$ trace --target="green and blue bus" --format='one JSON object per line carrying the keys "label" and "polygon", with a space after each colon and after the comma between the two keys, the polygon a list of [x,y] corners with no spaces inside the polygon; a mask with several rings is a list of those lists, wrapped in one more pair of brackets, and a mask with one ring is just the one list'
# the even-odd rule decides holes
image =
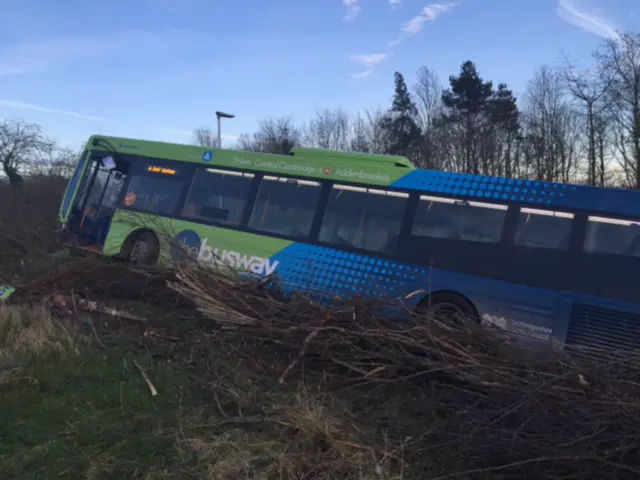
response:
{"label": "green and blue bus", "polygon": [[180,259],[186,252],[203,263],[220,263],[261,276],[276,274],[283,284],[332,296],[405,297],[409,308],[427,315],[442,310],[453,311],[538,342],[629,351],[640,345],[640,193],[634,191],[417,169],[406,157],[335,152],[295,147],[287,156],[100,136],[89,139],[62,201],[59,216],[70,242],[109,255],[149,264]]}

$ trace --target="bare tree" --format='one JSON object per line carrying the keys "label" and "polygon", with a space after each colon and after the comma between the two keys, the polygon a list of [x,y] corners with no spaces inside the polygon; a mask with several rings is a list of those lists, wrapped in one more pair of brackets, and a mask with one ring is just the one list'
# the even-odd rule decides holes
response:
{"label": "bare tree", "polygon": [[5,120],[0,126],[0,165],[4,173],[12,185],[20,187],[23,183],[23,175],[29,172],[29,168],[42,153],[51,149],[51,142],[47,140],[40,126],[27,123],[19,119],[14,119],[10,120]]}
{"label": "bare tree", "polygon": [[611,116],[615,130],[616,149],[621,159],[622,166],[629,186],[635,188],[640,188],[640,32],[629,32],[621,35],[618,41],[608,40],[596,55],[601,71],[612,79],[607,98],[607,102],[611,110]]}
{"label": "bare tree", "polygon": [[385,127],[385,123],[387,112],[381,108],[375,108],[377,109],[365,110],[365,122],[369,144],[371,153],[377,153],[381,154],[388,153],[390,148],[391,142],[388,131]]}
{"label": "bare tree", "polygon": [[51,158],[46,175],[51,176],[56,176],[66,178],[70,177],[75,169],[77,162],[78,162],[79,152],[71,148],[56,148],[56,149]]}
{"label": "bare tree", "polygon": [[442,114],[442,102],[441,102],[443,87],[437,75],[425,65],[418,70],[417,81],[414,87],[414,93],[417,99],[416,103],[422,128],[426,131],[433,127],[435,121]]}
{"label": "bare tree", "polygon": [[530,177],[541,180],[566,182],[574,179],[577,169],[577,127],[576,116],[568,102],[564,93],[564,80],[561,75],[546,67],[541,67],[529,83],[525,97],[525,109],[521,151],[523,158],[514,175],[521,177]]}
{"label": "bare tree", "polygon": [[350,117],[348,113],[341,109],[334,110],[324,109],[317,112],[314,118],[310,121],[305,129],[304,136],[304,143],[309,146],[333,150],[350,150]]}
{"label": "bare tree", "polygon": [[370,153],[386,153],[389,149],[389,141],[388,134],[384,124],[386,112],[383,109],[379,108],[359,112],[350,119],[348,140],[349,141],[347,150],[355,152]]}
{"label": "bare tree", "polygon": [[268,118],[260,122],[258,131],[251,134],[242,134],[238,140],[238,147],[240,150],[280,154],[287,154],[292,148],[301,144],[301,134],[299,129],[295,127],[290,117],[281,117],[276,119]]}
{"label": "bare tree", "polygon": [[197,145],[202,147],[211,148],[218,148],[217,139],[217,134],[209,127],[199,127],[194,130],[193,135],[193,142]]}
{"label": "bare tree", "polygon": [[369,126],[366,119],[358,112],[351,123],[351,130],[349,150],[355,152],[368,153],[372,152],[372,141]]}
{"label": "bare tree", "polygon": [[602,120],[605,105],[602,101],[607,93],[611,84],[611,77],[606,70],[599,75],[587,71],[578,73],[565,55],[565,67],[563,73],[566,86],[577,106],[577,110],[581,112],[585,119],[587,146],[587,184],[604,186],[606,175],[606,167],[604,147],[605,143],[606,126]]}
{"label": "bare tree", "polygon": [[438,153],[436,136],[438,135],[436,128],[436,123],[443,113],[442,108],[442,97],[443,87],[435,72],[423,65],[418,71],[418,78],[414,89],[414,93],[417,98],[416,104],[418,111],[418,115],[421,129],[423,133],[423,140],[421,148],[422,163],[429,168],[436,168],[441,167],[441,159]]}

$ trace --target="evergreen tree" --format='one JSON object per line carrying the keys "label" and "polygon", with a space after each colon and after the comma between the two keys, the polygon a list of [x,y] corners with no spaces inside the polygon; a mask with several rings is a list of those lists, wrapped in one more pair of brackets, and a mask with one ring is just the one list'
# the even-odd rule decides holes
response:
{"label": "evergreen tree", "polygon": [[477,142],[481,137],[481,128],[480,124],[483,119],[483,114],[487,112],[489,100],[493,97],[493,84],[489,81],[485,82],[478,74],[475,64],[470,61],[466,61],[462,64],[459,76],[449,76],[450,89],[444,91],[442,97],[443,104],[450,113],[445,117],[448,122],[460,123],[464,130],[464,169],[475,174],[480,173],[480,165]]}
{"label": "evergreen tree", "polygon": [[385,118],[383,124],[388,136],[391,140],[389,144],[388,154],[403,155],[415,160],[417,159],[420,141],[422,133],[418,123],[418,111],[416,106],[412,99],[403,76],[400,72],[395,72],[394,76],[395,84],[395,93],[392,101],[392,105]]}
{"label": "evergreen tree", "polygon": [[520,113],[517,104],[517,100],[512,91],[504,84],[499,84],[497,89],[488,104],[489,121],[493,127],[493,135],[496,145],[500,145],[503,149],[495,148],[493,162],[494,167],[492,173],[509,176],[513,176],[516,160],[516,156],[517,144],[521,129],[520,124]]}
{"label": "evergreen tree", "polygon": [[500,128],[509,133],[517,133],[519,130],[519,110],[517,104],[517,100],[512,91],[507,88],[506,84],[499,84],[497,89],[488,104],[491,122],[497,124]]}

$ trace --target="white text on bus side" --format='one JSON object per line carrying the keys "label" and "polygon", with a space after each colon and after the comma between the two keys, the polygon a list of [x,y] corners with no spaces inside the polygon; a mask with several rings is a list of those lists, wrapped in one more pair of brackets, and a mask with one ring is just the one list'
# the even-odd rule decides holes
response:
{"label": "white text on bus side", "polygon": [[212,263],[220,265],[225,265],[234,269],[248,271],[255,274],[262,275],[270,275],[275,271],[279,263],[278,261],[271,263],[270,259],[262,257],[246,255],[236,251],[230,250],[224,250],[214,247],[207,246],[207,238],[202,238],[202,243],[197,257],[198,261],[205,263]]}

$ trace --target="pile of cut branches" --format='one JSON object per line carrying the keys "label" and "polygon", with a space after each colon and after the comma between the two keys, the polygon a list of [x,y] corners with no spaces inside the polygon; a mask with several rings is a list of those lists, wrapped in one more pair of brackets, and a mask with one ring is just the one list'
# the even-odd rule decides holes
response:
{"label": "pile of cut branches", "polygon": [[[386,436],[406,443],[404,458],[418,464],[421,458],[442,459],[443,478],[544,478],[605,479],[640,478],[640,455],[636,452],[640,438],[640,370],[635,362],[628,362],[622,367],[613,363],[593,364],[561,354],[538,356],[510,345],[479,326],[469,325],[457,327],[433,319],[400,328],[396,323],[370,315],[372,308],[356,299],[337,301],[335,308],[326,309],[300,294],[286,299],[264,284],[230,278],[212,271],[192,266],[182,268],[171,288],[195,303],[199,311],[219,326],[232,330],[256,341],[286,350],[292,360],[283,370],[280,380],[302,367],[307,376],[313,372],[340,378],[342,389],[347,379],[354,391],[360,391],[368,406],[366,418]],[[400,411],[389,413],[389,396],[404,391],[406,398],[394,404]]]}

